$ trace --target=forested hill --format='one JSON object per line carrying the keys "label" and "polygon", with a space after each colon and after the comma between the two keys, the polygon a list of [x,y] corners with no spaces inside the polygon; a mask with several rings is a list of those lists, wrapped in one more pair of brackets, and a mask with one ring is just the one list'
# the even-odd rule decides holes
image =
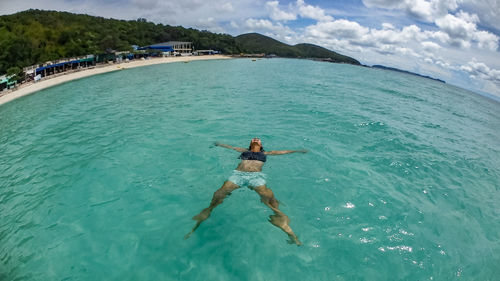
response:
{"label": "forested hill", "polygon": [[236,41],[243,52],[250,53],[259,53],[274,54],[281,57],[317,58],[329,59],[331,62],[347,63],[359,65],[360,63],[356,60],[350,57],[342,55],[319,46],[311,44],[298,44],[293,46],[285,44],[269,37],[256,33],[250,33],[237,36]]}
{"label": "forested hill", "polygon": [[148,22],[144,19],[132,20],[119,20],[65,12],[34,10],[27,10],[16,14],[0,16],[0,74],[14,73],[23,67],[61,58],[65,58],[90,54],[98,54],[113,50],[118,51],[130,51],[133,45],[141,46],[168,41],[191,41],[196,49],[211,49],[220,51],[225,54],[256,53],[274,54],[286,57],[300,57],[331,58],[332,61],[359,64],[356,60],[338,54],[317,46],[306,44],[290,46],[265,36],[257,34],[248,34],[235,37],[225,34],[218,34],[184,27],[159,24]]}
{"label": "forested hill", "polygon": [[112,50],[124,51],[132,49],[131,44],[140,46],[173,40],[178,41],[191,41],[197,49],[213,49],[220,50],[226,53],[239,53],[234,37],[229,35],[217,34],[205,31],[152,23],[142,19],[134,21],[118,20],[64,12],[33,10],[29,10],[11,15],[0,16],[0,69],[0,74],[4,73],[13,66],[22,67],[56,59],[91,54],[97,54]]}

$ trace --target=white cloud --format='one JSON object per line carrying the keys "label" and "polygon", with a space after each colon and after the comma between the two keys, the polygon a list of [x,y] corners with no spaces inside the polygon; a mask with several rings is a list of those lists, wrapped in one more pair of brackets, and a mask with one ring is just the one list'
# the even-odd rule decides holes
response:
{"label": "white cloud", "polygon": [[[491,23],[493,17],[498,22],[500,11],[500,0],[483,0],[481,4],[475,5],[477,1],[469,0],[406,0],[402,1],[388,0],[362,0],[367,7],[374,7],[382,9],[395,9],[404,11],[409,15],[420,20],[435,23],[443,33],[436,34],[441,42],[449,44],[456,47],[465,48],[469,48],[474,45],[480,48],[494,50],[498,49],[498,43],[499,37],[490,32],[478,29],[477,25],[480,21],[480,17],[475,13],[464,12],[463,10],[457,11],[463,3],[465,7],[477,7],[472,10],[481,11],[481,16]],[[490,25],[500,27],[499,23]]]}
{"label": "white cloud", "polygon": [[326,15],[325,10],[319,7],[305,4],[304,0],[297,0],[296,4],[298,9],[298,12],[302,18],[308,18],[313,19],[319,21],[332,21],[333,17]]}
{"label": "white cloud", "polygon": [[314,37],[324,38],[333,37],[339,37],[345,39],[360,39],[361,37],[369,32],[369,28],[364,27],[356,22],[342,19],[334,21],[326,22],[320,22],[314,25],[308,26],[306,29],[306,34]]}
{"label": "white cloud", "polygon": [[471,14],[461,11],[455,15],[448,14],[445,16],[436,20],[436,24],[442,31],[448,35],[448,37],[444,38],[446,42],[452,45],[460,47],[470,48],[473,43],[477,43],[478,48],[487,48],[494,51],[498,48],[498,43],[499,37],[486,31],[479,31],[476,24],[479,20],[478,16],[474,14]]}
{"label": "white cloud", "polygon": [[432,32],[434,31],[425,31],[424,34],[429,38],[440,41],[441,43],[445,44],[450,41],[450,37],[447,33],[440,31]]}
{"label": "white cloud", "polygon": [[415,25],[406,26],[402,29],[395,29],[392,25],[390,30],[387,25],[381,29],[372,29],[363,26],[356,22],[342,19],[328,22],[318,22],[317,24],[308,26],[305,31],[306,36],[321,39],[336,38],[340,40],[346,40],[352,45],[357,46],[378,48],[376,51],[380,51],[384,53],[403,53],[407,54],[411,53],[405,49],[399,49],[409,42],[420,42],[428,39],[428,35]]}
{"label": "white cloud", "polygon": [[428,51],[429,52],[435,51],[441,48],[441,46],[440,45],[433,42],[427,41],[423,42],[421,44],[424,50]]}
{"label": "white cloud", "polygon": [[382,28],[385,29],[394,29],[395,27],[390,23],[382,23]]}
{"label": "white cloud", "polygon": [[466,17],[459,17],[449,14],[443,17],[436,20],[436,24],[439,28],[450,36],[454,39],[461,39],[465,40],[471,38],[473,33],[476,29],[476,24],[473,22],[467,20],[468,16]]}
{"label": "white cloud", "polygon": [[406,39],[403,33],[394,29],[389,30],[387,29],[378,30],[376,29],[372,29],[370,33],[370,40],[376,42],[378,42],[384,44],[400,44],[406,41]]}
{"label": "white cloud", "polygon": [[420,55],[419,55],[411,49],[394,45],[390,45],[386,44],[385,45],[381,45],[377,46],[378,47],[373,50],[383,55],[400,55],[407,56],[420,57]]}
{"label": "white cloud", "polygon": [[476,14],[480,15],[481,23],[486,26],[495,28],[500,31],[500,0],[483,0],[479,1],[475,0],[463,0],[462,7],[466,10]]}
{"label": "white cloud", "polygon": [[197,24],[198,28],[205,30],[208,30],[212,32],[220,33],[224,33],[224,30],[213,17],[209,17],[207,18],[199,18]]}
{"label": "white cloud", "polygon": [[216,6],[216,9],[221,12],[233,12],[234,10],[234,9],[231,3],[230,2],[226,2],[219,6]]}
{"label": "white cloud", "polygon": [[428,35],[424,32],[417,26],[413,24],[412,25],[404,27],[401,32],[401,36],[402,36],[407,40],[405,41],[414,40],[420,42],[424,40],[427,40]]}
{"label": "white cloud", "polygon": [[[428,1],[422,0],[415,0],[413,1],[405,1],[410,5],[406,5],[405,10],[411,15],[415,17],[420,19],[424,19],[429,21],[432,20],[433,15],[434,13],[432,5],[432,3]],[[412,2],[411,4],[408,2]]]}
{"label": "white cloud", "polygon": [[399,0],[363,0],[364,5],[370,8],[377,7],[391,9],[398,8],[402,8],[404,4],[403,1]]}
{"label": "white cloud", "polygon": [[238,29],[240,27],[238,23],[235,21],[230,21],[230,26],[233,28]]}
{"label": "white cloud", "polygon": [[397,0],[363,0],[364,5],[371,8],[394,9],[403,10],[409,15],[418,19],[423,20],[430,22],[433,22],[435,19],[443,16],[458,9],[459,5],[464,0],[403,0],[405,1]]}
{"label": "white cloud", "polygon": [[485,63],[479,62],[477,62],[474,58],[473,60],[462,66],[460,69],[468,73],[472,79],[481,79],[490,81],[494,83],[498,86],[500,86],[500,70],[489,68]]}
{"label": "white cloud", "polygon": [[246,27],[253,29],[266,29],[271,30],[275,29],[275,28],[274,24],[270,21],[265,19],[255,19],[250,18],[245,21]]}
{"label": "white cloud", "polygon": [[285,41],[290,42],[291,38],[295,38],[297,35],[293,30],[286,26],[281,23],[273,23],[272,21],[265,19],[257,19],[249,18],[244,22],[244,26],[247,32],[261,32],[268,36],[274,37],[276,39]]}
{"label": "white cloud", "polygon": [[479,48],[484,49],[488,49],[494,51],[498,50],[498,45],[499,37],[491,33],[483,31],[478,31],[474,33],[474,40],[476,40]]}
{"label": "white cloud", "polygon": [[295,20],[297,17],[295,13],[291,12],[286,12],[280,9],[279,6],[279,2],[277,1],[270,1],[265,3],[267,4],[265,5],[266,9],[269,13],[269,17],[274,20],[279,21],[284,21]]}
{"label": "white cloud", "polygon": [[279,1],[270,1],[266,2],[265,7],[269,14],[269,16],[272,20],[281,21],[287,21],[296,20],[298,15],[302,18],[307,18],[312,19],[318,21],[330,21],[334,18],[326,14],[325,10],[319,7],[306,4],[304,0],[297,0],[295,5],[290,4],[287,11],[280,9]]}
{"label": "white cloud", "polygon": [[159,0],[131,0],[130,2],[132,5],[141,9],[147,9],[150,7],[157,7],[159,4]]}

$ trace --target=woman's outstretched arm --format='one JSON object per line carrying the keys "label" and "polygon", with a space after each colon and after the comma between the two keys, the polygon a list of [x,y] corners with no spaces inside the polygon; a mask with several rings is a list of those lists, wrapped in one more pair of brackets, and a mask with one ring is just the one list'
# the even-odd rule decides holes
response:
{"label": "woman's outstretched arm", "polygon": [[213,145],[222,147],[235,150],[239,152],[243,152],[248,150],[247,149],[238,147],[234,147],[229,145],[217,142],[216,141]]}
{"label": "woman's outstretched arm", "polygon": [[304,149],[302,150],[285,150],[273,151],[269,151],[263,152],[267,155],[278,155],[294,153],[307,153],[308,151]]}

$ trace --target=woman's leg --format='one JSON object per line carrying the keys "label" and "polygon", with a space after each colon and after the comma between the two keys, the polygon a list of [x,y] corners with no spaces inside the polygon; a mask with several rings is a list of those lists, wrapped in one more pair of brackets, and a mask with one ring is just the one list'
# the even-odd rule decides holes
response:
{"label": "woman's leg", "polygon": [[268,188],[264,185],[253,188],[261,197],[261,201],[273,211],[275,215],[271,215],[269,221],[274,225],[284,231],[290,238],[289,243],[294,243],[298,245],[302,244],[292,230],[289,225],[290,220],[279,208],[279,204],[274,195],[271,189]]}
{"label": "woman's leg", "polygon": [[221,204],[226,196],[239,187],[239,186],[234,183],[230,181],[226,181],[222,186],[222,187],[215,191],[211,202],[209,206],[201,211],[198,215],[194,216],[192,219],[197,221],[197,222],[191,231],[187,234],[183,237],[186,239],[198,228],[201,223],[209,217],[212,211],[217,205]]}

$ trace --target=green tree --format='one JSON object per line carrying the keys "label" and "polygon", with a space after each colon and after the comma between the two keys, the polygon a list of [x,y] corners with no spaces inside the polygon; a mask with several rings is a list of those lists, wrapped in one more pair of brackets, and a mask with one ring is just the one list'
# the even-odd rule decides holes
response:
{"label": "green tree", "polygon": [[23,70],[19,67],[15,66],[10,68],[7,70],[7,77],[9,77],[9,82],[16,81],[20,81],[23,77]]}

